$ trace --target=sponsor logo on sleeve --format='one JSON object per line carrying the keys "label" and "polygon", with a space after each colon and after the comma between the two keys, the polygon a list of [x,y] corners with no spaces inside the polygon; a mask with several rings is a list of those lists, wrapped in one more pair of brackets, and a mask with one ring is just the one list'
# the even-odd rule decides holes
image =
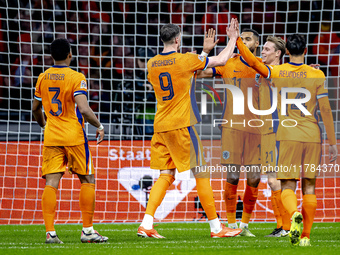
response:
{"label": "sponsor logo on sleeve", "polygon": [[203,62],[205,59],[205,57],[200,55],[198,55],[198,59]]}
{"label": "sponsor logo on sleeve", "polygon": [[80,86],[81,89],[86,89],[87,87],[86,81],[84,80],[82,80]]}

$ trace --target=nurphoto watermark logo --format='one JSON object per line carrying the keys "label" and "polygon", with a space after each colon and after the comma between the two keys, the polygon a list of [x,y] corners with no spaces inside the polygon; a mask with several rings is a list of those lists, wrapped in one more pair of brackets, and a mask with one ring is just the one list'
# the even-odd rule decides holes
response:
{"label": "nurphoto watermark logo", "polygon": [[[280,107],[281,105],[280,115],[287,115],[287,109],[289,105],[295,105],[295,109],[299,109],[304,116],[312,115],[307,109],[304,104],[308,102],[311,98],[311,92],[305,88],[299,87],[283,87],[280,92],[281,102]],[[274,87],[271,87],[271,96],[272,94],[271,106],[269,109],[263,110],[256,109],[253,104],[253,87],[247,87],[247,104],[249,111],[255,115],[261,116],[273,114],[277,109],[278,99],[278,89]],[[225,91],[231,93],[233,98],[233,115],[244,115],[245,97],[241,89],[235,85],[223,84],[216,84],[215,88],[225,89]],[[280,119],[266,119],[264,120],[256,118],[258,119],[245,119],[241,122],[235,122],[231,119],[213,119],[213,126],[230,123],[231,127],[234,125],[240,125],[259,128],[263,126],[265,122],[270,122],[273,128],[275,122],[280,122]],[[201,115],[207,115],[207,95],[202,93],[201,106]],[[286,119],[288,118],[282,120],[280,124],[285,127],[294,127],[298,125],[297,121],[293,119]],[[293,98],[288,98],[288,93],[294,93],[300,96]],[[216,105],[213,95],[209,94],[213,99]],[[214,94],[217,94],[216,90],[213,90]]]}

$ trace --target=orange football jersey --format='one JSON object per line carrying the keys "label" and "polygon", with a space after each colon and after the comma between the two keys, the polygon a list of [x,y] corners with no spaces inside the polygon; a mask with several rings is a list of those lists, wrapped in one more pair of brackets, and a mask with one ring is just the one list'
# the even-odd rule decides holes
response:
{"label": "orange football jersey", "polygon": [[[321,132],[318,124],[317,107],[317,100],[328,95],[328,91],[325,86],[325,76],[323,72],[304,64],[287,63],[281,65],[271,66],[271,73],[272,85],[278,88],[278,94],[280,95],[282,87],[306,88],[311,94],[311,99],[302,105],[313,115],[305,115],[293,104],[287,106],[287,111],[286,115],[281,115],[281,96],[278,97],[278,111],[280,122],[285,121],[285,125],[296,125],[291,121],[287,121],[290,119],[295,120],[297,124],[295,127],[285,127],[281,124],[278,128],[277,135],[277,141],[288,140],[306,142],[314,142],[321,143]],[[305,94],[301,93],[287,93],[287,99],[300,99],[305,97]]]}
{"label": "orange football jersey", "polygon": [[[221,66],[213,68],[213,72],[219,75],[221,75],[225,84],[232,85],[236,86],[242,90],[244,97],[244,115],[233,115],[233,101],[234,99],[232,93],[228,90],[226,88],[224,92],[225,96],[224,105],[223,109],[222,118],[229,122],[221,126],[244,131],[251,133],[260,133],[259,128],[250,126],[257,126],[261,124],[258,122],[251,123],[248,125],[248,120],[255,120],[260,118],[251,112],[248,107],[248,88],[251,87],[253,92],[252,99],[253,105],[255,109],[259,109],[258,103],[259,101],[259,89],[258,84],[255,80],[256,75],[256,71],[252,69],[240,55],[237,56],[228,60],[225,66]],[[258,58],[260,61],[262,60]]]}
{"label": "orange football jersey", "polygon": [[207,67],[209,60],[208,58],[195,54],[189,53],[183,54],[174,51],[166,53],[161,53],[149,60],[147,64],[148,74],[148,79],[154,89],[157,101],[157,110],[154,122],[154,132],[161,132],[174,130],[194,125],[201,120],[195,97],[195,81],[194,72],[198,70],[203,70]]}
{"label": "orange football jersey", "polygon": [[86,77],[81,73],[75,71],[66,66],[54,66],[40,74],[36,85],[34,98],[41,101],[47,118],[47,122],[44,134],[44,146],[73,146],[83,144],[87,139],[83,128],[84,126],[84,120],[77,107],[75,101],[75,96],[81,94],[87,95]]}

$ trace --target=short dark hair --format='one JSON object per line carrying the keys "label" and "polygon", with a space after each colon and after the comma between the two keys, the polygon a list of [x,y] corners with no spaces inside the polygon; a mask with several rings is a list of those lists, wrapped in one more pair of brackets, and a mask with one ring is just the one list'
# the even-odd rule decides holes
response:
{"label": "short dark hair", "polygon": [[51,43],[50,50],[52,58],[56,61],[58,61],[65,60],[70,52],[71,51],[71,47],[70,42],[66,39],[62,38],[58,38]]}
{"label": "short dark hair", "polygon": [[286,52],[286,45],[285,41],[281,38],[280,37],[268,36],[267,38],[267,42],[272,42],[274,45],[275,51],[281,50],[279,51],[281,51],[280,56],[280,61]]}
{"label": "short dark hair", "polygon": [[256,30],[248,28],[246,28],[242,30],[242,34],[244,32],[252,32],[253,34],[257,39],[258,42],[260,38],[260,37],[258,32]]}
{"label": "short dark hair", "polygon": [[180,33],[180,28],[178,25],[172,24],[166,24],[161,28],[160,35],[161,39],[163,42],[164,43],[173,43],[176,36],[178,36]]}
{"label": "short dark hair", "polygon": [[290,54],[290,55],[297,56],[301,55],[303,54],[306,47],[306,41],[304,36],[298,34],[294,34],[290,36],[289,36],[287,40],[286,46]]}

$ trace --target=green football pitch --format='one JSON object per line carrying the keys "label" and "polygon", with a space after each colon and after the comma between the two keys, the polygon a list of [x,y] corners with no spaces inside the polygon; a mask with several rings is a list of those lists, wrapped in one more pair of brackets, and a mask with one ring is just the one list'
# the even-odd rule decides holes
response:
{"label": "green football pitch", "polygon": [[250,223],[250,229],[257,237],[240,237],[216,239],[210,238],[210,231],[208,223],[162,223],[154,228],[167,238],[158,240],[149,238],[141,238],[136,235],[138,224],[95,224],[95,229],[103,235],[109,237],[109,241],[106,243],[93,244],[80,242],[81,225],[56,225],[57,234],[64,244],[44,244],[45,238],[45,229],[43,225],[0,225],[0,254],[49,254],[94,254],[98,255],[105,254],[155,254],[159,255],[168,254],[241,254],[259,254],[263,255],[296,254],[340,254],[340,223],[314,223],[311,236],[311,247],[292,247],[289,242],[289,238],[267,238],[263,236],[268,234],[275,228],[276,224],[272,223]]}

